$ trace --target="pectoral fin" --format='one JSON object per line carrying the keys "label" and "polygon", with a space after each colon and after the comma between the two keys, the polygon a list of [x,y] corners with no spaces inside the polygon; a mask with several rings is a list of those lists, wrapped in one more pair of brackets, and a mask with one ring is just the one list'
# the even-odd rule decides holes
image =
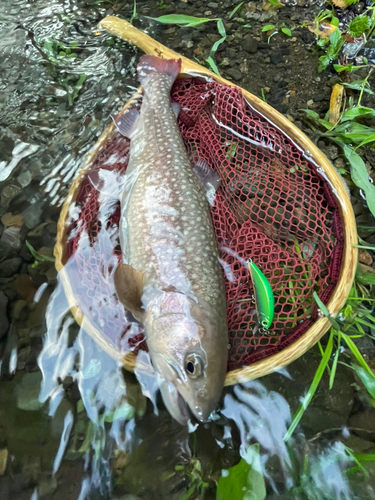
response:
{"label": "pectoral fin", "polygon": [[142,322],[144,312],[142,308],[143,281],[144,276],[142,272],[136,270],[132,267],[123,263],[119,263],[114,274],[114,281],[117,294],[119,299],[127,310],[131,312],[138,321]]}
{"label": "pectoral fin", "polygon": [[213,170],[205,160],[199,159],[195,165],[193,170],[197,176],[201,183],[205,191],[206,197],[211,206],[215,206],[215,194],[220,185],[220,178],[218,174]]}

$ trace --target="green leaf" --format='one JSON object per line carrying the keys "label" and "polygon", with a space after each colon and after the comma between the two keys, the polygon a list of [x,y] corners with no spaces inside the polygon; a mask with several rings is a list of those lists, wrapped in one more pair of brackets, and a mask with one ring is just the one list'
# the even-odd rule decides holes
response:
{"label": "green leaf", "polygon": [[285,27],[281,28],[281,31],[288,36],[291,36],[292,34],[291,30]]}
{"label": "green leaf", "polygon": [[350,164],[351,168],[351,176],[354,183],[361,189],[362,189],[365,195],[367,204],[370,211],[375,217],[375,186],[370,182],[369,177],[365,164],[359,155],[350,148],[344,145],[343,147],[343,151],[346,157]]}
{"label": "green leaf", "polygon": [[370,88],[365,88],[370,86],[369,85],[367,81],[368,80],[356,80],[351,83],[341,83],[346,87],[352,89],[361,91],[363,87],[364,92],[366,92],[370,94],[374,94],[374,92],[372,92]]}
{"label": "green leaf", "polygon": [[268,0],[270,4],[277,6],[282,6],[284,5],[277,0]]}
{"label": "green leaf", "polygon": [[329,385],[329,389],[331,390],[333,386],[334,381],[337,369],[337,366],[340,352],[341,344],[341,333],[339,330],[337,333],[337,347],[330,375]]}
{"label": "green leaf", "polygon": [[354,453],[354,455],[358,461],[365,463],[367,463],[375,461],[375,454],[367,453]]}
{"label": "green leaf", "polygon": [[331,60],[329,56],[325,55],[319,57],[320,64],[318,68],[318,73],[322,72],[330,63]]}
{"label": "green leaf", "polygon": [[47,256],[40,253],[35,250],[30,243],[26,240],[25,242],[27,247],[32,255],[37,261],[44,262],[55,262],[55,259],[52,257]]}
{"label": "green leaf", "polygon": [[374,109],[362,106],[356,106],[356,107],[346,110],[341,120],[343,122],[350,120],[353,120],[354,118],[361,117],[366,115],[370,115],[375,116],[375,111]]}
{"label": "green leaf", "polygon": [[267,25],[262,28],[262,32],[264,32],[272,30],[277,26],[270,24],[272,25]]}
{"label": "green leaf", "polygon": [[356,149],[362,146],[371,142],[375,141],[375,133],[373,134],[372,134],[361,142],[357,147]]}
{"label": "green leaf", "polygon": [[338,324],[334,318],[333,318],[328,310],[324,304],[320,299],[317,293],[313,291],[313,296],[318,306],[325,317],[329,320],[336,330],[340,330],[340,328]]}
{"label": "green leaf", "polygon": [[323,119],[320,119],[318,120],[320,124],[326,128],[326,129],[331,130],[333,126],[334,125],[327,120]]}
{"label": "green leaf", "polygon": [[243,456],[238,464],[224,471],[218,482],[216,496],[216,500],[262,500],[266,499],[266,489],[261,467],[259,453],[259,444],[255,444],[248,447]]}
{"label": "green leaf", "polygon": [[199,18],[192,16],[172,14],[170,15],[166,15],[155,18],[149,17],[158,22],[165,24],[173,24],[182,25],[185,27],[195,27],[202,24],[212,21],[218,21],[218,18]]}
{"label": "green leaf", "polygon": [[373,398],[375,398],[375,377],[374,375],[370,375],[367,370],[366,370],[362,367],[355,364],[352,364],[352,368],[357,374],[360,379],[368,392],[371,396]]}
{"label": "green leaf", "polygon": [[336,48],[340,42],[341,40],[341,32],[339,29],[335,29],[329,38],[331,44],[333,48]]}
{"label": "green leaf", "polygon": [[221,76],[218,69],[216,64],[212,57],[211,56],[207,58],[206,61],[214,73],[215,73],[220,76]]}
{"label": "green leaf", "polygon": [[333,342],[333,334],[332,329],[330,335],[327,345],[326,349],[323,354],[322,359],[314,376],[312,383],[299,408],[294,416],[291,424],[285,436],[284,437],[284,441],[288,441],[301,419],[306,409],[310,403],[314,395],[329,361],[332,352]]}
{"label": "green leaf", "polygon": [[314,111],[313,111],[309,109],[302,109],[302,111],[303,111],[310,116],[318,120],[319,120],[319,114]]}
{"label": "green leaf", "polygon": [[227,35],[225,29],[222,19],[219,19],[217,23],[217,26],[219,34],[225,39]]}
{"label": "green leaf", "polygon": [[349,33],[355,38],[357,38],[361,36],[366,30],[370,28],[371,24],[370,18],[366,15],[359,15],[361,16],[357,16],[349,23],[348,28]]}
{"label": "green leaf", "polygon": [[229,19],[231,19],[234,15],[241,7],[244,3],[245,2],[242,2],[236,6],[229,15]]}
{"label": "green leaf", "polygon": [[364,359],[362,355],[353,341],[350,337],[342,332],[341,333],[342,337],[360,365],[367,373],[375,379],[375,377],[370,368]]}
{"label": "green leaf", "polygon": [[333,16],[331,19],[330,24],[334,26],[337,26],[338,28],[339,24],[339,19],[337,17]]}
{"label": "green leaf", "polygon": [[137,19],[137,7],[136,0],[134,0],[133,6],[133,10],[132,15],[130,19],[130,23],[131,25],[133,21],[136,17]]}
{"label": "green leaf", "polygon": [[351,71],[351,67],[347,66],[345,66],[338,64],[333,64],[333,68],[334,68],[336,72],[349,71]]}

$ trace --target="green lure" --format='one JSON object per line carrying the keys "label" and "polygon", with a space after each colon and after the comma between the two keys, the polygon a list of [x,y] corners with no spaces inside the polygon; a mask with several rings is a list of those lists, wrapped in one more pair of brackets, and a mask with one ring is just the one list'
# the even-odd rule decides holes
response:
{"label": "green lure", "polygon": [[269,282],[255,263],[250,259],[248,262],[248,266],[253,284],[255,299],[255,304],[260,324],[265,328],[269,328],[272,323],[274,315],[274,297],[272,289]]}

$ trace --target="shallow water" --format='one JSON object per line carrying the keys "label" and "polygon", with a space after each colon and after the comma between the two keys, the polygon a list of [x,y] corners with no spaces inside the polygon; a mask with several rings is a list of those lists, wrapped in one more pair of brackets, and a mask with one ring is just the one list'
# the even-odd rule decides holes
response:
{"label": "shallow water", "polygon": [[[320,359],[319,351],[315,349],[279,373],[224,390],[221,406],[210,423],[194,428],[183,428],[173,421],[163,406],[153,378],[147,373],[148,357],[144,352],[137,368],[142,387],[111,358],[74,322],[61,286],[57,282],[51,255],[61,203],[85,156],[110,120],[109,115],[117,112],[137,86],[135,67],[138,56],[133,48],[121,41],[96,30],[97,21],[114,11],[129,19],[133,6],[114,3],[67,1],[0,1],[0,50],[1,70],[0,138],[0,216],[10,212],[24,216],[22,225],[1,227],[1,255],[12,262],[0,275],[2,327],[0,331],[0,499],[74,499],[78,498],[149,499],[216,498],[216,481],[243,458],[254,465],[247,498],[265,498],[326,499],[375,498],[374,475],[370,463],[367,474],[351,470],[354,465],[345,446],[358,453],[374,451],[375,428],[370,422],[373,415],[349,368],[339,365],[334,389],[329,392],[327,380],[322,384],[293,436],[286,444],[283,440],[293,414],[310,384]],[[25,246],[25,239],[49,260],[39,259],[39,266],[33,267],[34,259]],[[154,35],[168,43],[171,35],[157,31]],[[11,325],[6,329],[4,302]],[[153,3],[139,2],[139,6],[155,8]]]}

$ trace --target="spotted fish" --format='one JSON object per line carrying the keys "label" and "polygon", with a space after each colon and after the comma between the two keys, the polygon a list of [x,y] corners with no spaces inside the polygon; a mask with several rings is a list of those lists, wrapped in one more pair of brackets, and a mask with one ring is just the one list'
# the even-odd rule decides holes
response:
{"label": "spotted fish", "polygon": [[129,164],[124,179],[124,186],[121,198],[120,238],[122,249],[122,260],[115,272],[115,284],[118,297],[124,305],[144,327],[149,351],[153,366],[160,376],[160,388],[164,402],[172,416],[182,424],[186,424],[193,415],[200,421],[205,421],[217,405],[223,388],[227,365],[228,347],[225,292],[217,245],[206,194],[212,203],[212,194],[217,186],[217,175],[203,162],[199,162],[193,169],[177,125],[178,108],[171,103],[170,90],[181,68],[181,61],[163,60],[153,56],[143,56],[137,69],[144,92],[140,113],[133,109],[115,121],[118,130],[131,139]]}

